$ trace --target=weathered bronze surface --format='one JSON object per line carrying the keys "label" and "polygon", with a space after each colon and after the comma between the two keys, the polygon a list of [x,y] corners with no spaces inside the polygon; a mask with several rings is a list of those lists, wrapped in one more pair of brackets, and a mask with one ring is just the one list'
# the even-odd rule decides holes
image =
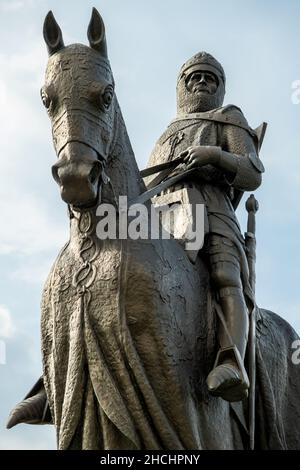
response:
{"label": "weathered bronze surface", "polygon": [[[131,202],[147,190],[137,166],[114,90],[114,82],[107,54],[104,25],[99,13],[94,9],[88,31],[89,47],[79,44],[64,46],[61,31],[50,11],[45,20],[44,35],[50,57],[41,96],[52,123],[54,145],[58,158],[52,170],[70,214],[70,239],[57,258],[44,288],[42,303],[42,332],[43,376],[10,415],[8,428],[22,422],[37,424],[52,422],[57,430],[58,449],[249,449],[249,426],[253,445],[258,449],[295,449],[300,447],[299,370],[291,361],[291,346],[297,335],[287,323],[274,313],[256,307],[254,296],[254,205],[247,204],[251,215],[245,244],[234,210],[243,192],[256,189],[260,185],[263,166],[258,155],[262,135],[250,128],[240,109],[235,106],[222,107],[225,90],[225,76],[222,66],[209,54],[199,53],[182,66],[177,83],[178,115],[158,141],[148,166],[171,162],[179,157],[180,166],[162,166],[153,185],[153,175],[146,180],[149,187],[183,171],[185,178],[180,182],[179,189],[193,187],[207,210],[206,246],[192,262],[177,240],[98,239],[96,235],[97,205],[110,202],[118,209],[118,197],[126,194]],[[245,356],[250,356],[251,381],[256,378],[256,395],[248,401],[249,369]],[[255,329],[255,335],[247,346],[249,313]],[[255,403],[255,436],[253,431],[254,415],[250,411]],[[255,362],[250,342],[256,345]]]}

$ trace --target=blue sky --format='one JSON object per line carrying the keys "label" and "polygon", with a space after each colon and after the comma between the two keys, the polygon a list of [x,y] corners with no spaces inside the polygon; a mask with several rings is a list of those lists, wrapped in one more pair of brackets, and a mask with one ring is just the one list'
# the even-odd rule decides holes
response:
{"label": "blue sky", "polygon": [[[175,87],[178,70],[184,61],[199,50],[208,50],[223,64],[227,77],[227,91],[225,102],[240,105],[251,126],[255,127],[265,120],[269,125],[261,154],[266,170],[262,187],[256,193],[261,207],[257,217],[258,256],[257,263],[257,299],[259,305],[279,313],[300,333],[300,307],[298,282],[300,217],[300,175],[299,138],[300,104],[292,104],[292,83],[300,78],[299,30],[300,4],[299,0],[273,1],[216,0],[212,3],[200,0],[138,0],[52,0],[0,0],[0,187],[0,339],[6,345],[6,364],[0,364],[0,449],[36,449],[55,448],[54,430],[50,427],[21,426],[9,431],[5,431],[5,421],[11,407],[21,399],[41,373],[39,305],[44,280],[60,248],[68,237],[68,221],[66,208],[60,199],[56,185],[52,179],[50,168],[55,160],[48,118],[40,102],[39,93],[48,56],[42,36],[42,24],[48,10],[52,9],[62,29],[66,44],[77,42],[87,43],[86,32],[92,6],[96,6],[105,20],[109,54],[116,81],[116,90],[139,166],[144,167],[155,142],[175,114]],[[247,226],[243,202],[238,213],[244,231]]]}

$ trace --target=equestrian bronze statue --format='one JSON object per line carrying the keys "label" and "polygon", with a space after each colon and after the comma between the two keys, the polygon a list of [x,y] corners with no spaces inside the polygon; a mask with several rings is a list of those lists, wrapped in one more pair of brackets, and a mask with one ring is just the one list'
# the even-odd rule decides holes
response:
{"label": "equestrian bronze statue", "polygon": [[[50,11],[44,22],[44,36],[49,56],[41,97],[50,119],[57,160],[51,169],[70,217],[70,238],[57,257],[43,290],[41,323],[43,374],[26,397],[10,413],[8,428],[20,423],[55,425],[58,449],[158,449],[173,450],[202,449],[295,449],[300,447],[300,368],[292,362],[292,344],[298,337],[289,324],[276,314],[258,307],[255,301],[255,213],[258,207],[253,195],[247,202],[249,217],[247,232],[243,237],[235,212],[244,192],[253,191],[261,184],[264,168],[259,156],[265,125],[253,131],[238,106],[223,106],[225,90],[225,73],[219,62],[206,52],[198,53],[182,66],[177,83],[177,115],[159,139],[152,153],[147,170],[139,171],[116,96],[115,85],[108,57],[103,20],[94,8],[88,30],[89,47],[81,44],[64,45],[61,29]],[[118,221],[121,217],[120,198],[127,197],[129,201],[143,203],[150,217],[153,206],[176,197],[181,200],[192,195],[195,203],[204,205],[204,246],[192,255],[178,238],[126,237],[122,236],[100,239],[96,234],[104,205],[113,207]]]}

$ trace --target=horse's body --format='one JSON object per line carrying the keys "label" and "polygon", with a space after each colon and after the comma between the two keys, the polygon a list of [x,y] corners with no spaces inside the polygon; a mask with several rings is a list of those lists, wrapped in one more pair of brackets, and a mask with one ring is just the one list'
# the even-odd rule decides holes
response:
{"label": "horse's body", "polygon": [[87,303],[80,294],[81,286],[75,287],[72,280],[83,264],[79,254],[80,233],[74,232],[71,241],[61,254],[50,277],[43,296],[42,319],[44,370],[44,381],[54,420],[58,430],[59,448],[146,448],[150,449],[241,448],[242,444],[233,432],[228,402],[208,396],[203,384],[212,361],[207,351],[213,347],[207,343],[214,330],[207,323],[207,281],[205,274],[201,279],[196,268],[188,260],[184,252],[175,242],[146,241],[95,241],[97,256],[92,264],[97,274],[87,290],[90,299]]}
{"label": "horse's body", "polygon": [[[87,90],[97,88],[93,83],[113,83],[105,51],[103,26],[95,13],[88,31],[92,48],[80,45],[62,47],[61,33],[56,23],[46,24],[46,41],[51,54],[47,75],[48,90],[56,96],[56,111],[49,106],[53,125],[53,133],[59,159],[54,171],[60,184],[63,198],[70,205],[71,221],[70,241],[59,255],[45,286],[42,304],[42,344],[44,371],[43,380],[60,449],[243,449],[248,447],[248,436],[243,426],[247,425],[247,404],[234,407],[224,400],[209,395],[205,383],[216,353],[215,316],[212,305],[208,272],[204,261],[199,257],[195,265],[191,263],[182,247],[174,240],[99,240],[96,235],[96,206],[103,202],[117,206],[118,195],[127,195],[131,201],[145,189],[139,173],[115,95],[108,110],[99,112],[98,120],[93,119],[98,108],[89,108]],[[261,311],[257,323],[258,333],[257,448],[293,448],[300,445],[299,428],[300,419],[297,398],[300,387],[299,371],[292,363],[289,354],[290,342],[297,337],[292,329],[274,314]],[[105,184],[99,171],[96,194],[101,196],[89,209],[89,204],[79,206],[83,199],[90,202],[94,189],[86,161],[94,167],[99,157],[111,184]],[[296,421],[296,433],[291,433],[288,427],[292,412]],[[73,160],[79,145],[89,154],[85,162],[81,153]],[[74,92],[80,101],[71,106]],[[77,183],[87,173],[90,181]],[[74,191],[72,180],[78,184],[78,190]],[[95,122],[99,133],[94,135]]]}

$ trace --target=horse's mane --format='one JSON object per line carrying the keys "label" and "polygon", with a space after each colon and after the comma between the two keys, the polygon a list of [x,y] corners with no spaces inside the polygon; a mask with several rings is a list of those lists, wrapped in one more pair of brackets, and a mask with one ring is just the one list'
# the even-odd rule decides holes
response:
{"label": "horse's mane", "polygon": [[141,177],[127,131],[126,127],[117,98],[115,96],[112,112],[114,113],[113,120],[113,133],[110,153],[108,157],[106,169],[105,171],[110,180],[109,184],[104,185],[102,192],[102,202],[108,202],[113,203],[121,195],[127,195],[128,201],[132,200],[145,190],[145,185]]}

